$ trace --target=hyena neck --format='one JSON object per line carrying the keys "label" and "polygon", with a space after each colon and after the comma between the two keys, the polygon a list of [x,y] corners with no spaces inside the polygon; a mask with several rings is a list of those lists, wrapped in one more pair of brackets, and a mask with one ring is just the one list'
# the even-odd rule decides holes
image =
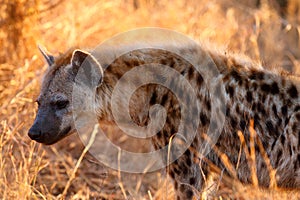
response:
{"label": "hyena neck", "polygon": [[[126,105],[126,100],[121,96],[129,93],[127,88],[118,93],[115,89],[117,83],[120,78],[120,73],[122,73],[131,70],[123,65],[123,72],[118,71],[116,72],[108,70],[104,72],[104,78],[103,82],[100,87],[97,88],[96,103],[97,107],[96,108],[97,115],[99,121],[104,121],[115,122],[114,114],[116,114],[116,110],[113,114],[112,106],[115,104],[122,105]],[[142,87],[142,89],[139,89],[131,96],[129,106],[130,118],[134,119],[134,123],[141,125],[145,125],[148,119],[149,101],[149,96],[153,92],[149,91],[149,86],[145,87]],[[111,97],[115,95],[122,98],[116,101],[113,101],[115,97]],[[142,81],[138,77],[135,81]]]}
{"label": "hyena neck", "polygon": [[97,88],[97,94],[101,94],[100,95],[96,95],[96,100],[95,98],[96,104],[96,113],[98,117],[99,120],[104,121],[113,121],[113,119],[110,104],[111,100],[111,96],[113,88],[108,84],[104,82],[103,82],[100,87]]}

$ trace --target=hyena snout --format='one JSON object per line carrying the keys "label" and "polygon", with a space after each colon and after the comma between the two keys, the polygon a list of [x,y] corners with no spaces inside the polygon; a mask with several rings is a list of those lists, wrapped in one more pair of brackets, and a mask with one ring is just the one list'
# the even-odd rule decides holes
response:
{"label": "hyena snout", "polygon": [[35,140],[39,140],[41,138],[42,134],[41,130],[38,128],[36,127],[38,126],[33,125],[28,132],[28,137],[29,135],[30,139]]}
{"label": "hyena snout", "polygon": [[33,125],[32,126],[28,131],[28,135],[31,139],[36,141],[37,142],[50,145],[51,144],[55,143],[60,140],[67,136],[71,131],[72,127],[71,124],[65,125],[63,125],[62,121],[63,121],[61,117],[55,115],[54,111],[50,111],[50,109],[46,110],[48,111],[39,110]]}
{"label": "hyena snout", "polygon": [[[46,131],[45,129],[46,129],[45,125],[41,125],[38,119],[36,119],[34,123],[31,128],[30,128],[28,132],[28,137],[29,135],[30,139],[35,140],[37,142],[47,144],[51,141],[52,141],[52,138],[54,138],[53,132]],[[53,135],[52,137],[50,136]]]}

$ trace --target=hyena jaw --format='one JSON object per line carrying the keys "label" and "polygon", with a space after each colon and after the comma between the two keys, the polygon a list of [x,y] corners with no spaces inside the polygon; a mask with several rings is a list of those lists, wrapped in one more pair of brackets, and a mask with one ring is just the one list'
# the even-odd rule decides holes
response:
{"label": "hyena jaw", "polygon": [[[139,49],[115,58],[114,62],[108,63],[94,55],[83,51],[71,51],[56,60],[49,68],[44,78],[39,99],[39,113],[33,126],[41,137],[36,141],[43,142],[48,141],[55,142],[63,138],[57,137],[58,131],[72,124],[71,119],[72,111],[69,105],[72,100],[72,89],[75,77],[84,60],[89,59],[83,66],[88,69],[86,75],[92,79],[91,84],[97,88],[95,101],[97,116],[100,122],[104,120],[114,120],[111,104],[113,91],[119,80],[131,69],[144,65],[160,64],[174,69],[186,79],[195,90],[197,99],[189,99],[185,92],[184,86],[176,83],[171,83],[172,79],[165,81],[175,85],[173,89],[180,94],[189,102],[188,106],[195,106],[194,102],[200,102],[199,124],[196,135],[189,149],[169,166],[169,175],[174,179],[174,185],[178,199],[191,199],[198,196],[194,190],[202,191],[204,183],[203,174],[207,175],[210,170],[209,164],[204,160],[209,160],[227,174],[231,174],[215,151],[211,150],[199,164],[197,154],[192,149],[201,151],[200,147],[203,142],[204,135],[210,126],[218,126],[217,121],[210,121],[214,105],[211,103],[210,92],[206,86],[204,74],[200,74],[190,63],[173,53],[159,49]],[[245,153],[240,153],[241,142],[236,131],[242,131],[248,147],[250,138],[249,125],[250,120],[254,120],[254,128],[270,160],[272,166],[276,171],[277,185],[281,187],[300,188],[300,123],[300,109],[299,80],[293,77],[266,71],[250,62],[230,56],[225,56],[215,52],[199,48],[174,46],[173,49],[180,48],[182,55],[195,56],[201,58],[205,54],[210,56],[220,73],[218,78],[222,80],[225,91],[225,123],[216,145],[219,150],[225,153],[234,167],[239,161],[239,166],[236,170],[238,179],[244,183],[252,183],[251,174]],[[167,114],[164,126],[152,139],[153,144],[156,149],[160,149],[169,143],[171,137],[178,132],[181,115],[179,103],[175,95],[165,87],[155,84],[147,84],[137,89],[130,99],[129,110],[132,122],[140,126],[148,126],[150,118],[149,108],[157,104],[163,106]],[[270,179],[265,160],[256,145],[256,164],[259,186],[269,187]],[[56,126],[56,130],[44,128],[40,124],[50,120]],[[82,95],[77,97],[83,106],[88,106],[84,97],[88,96],[83,89]],[[183,137],[188,138],[190,128],[194,125],[190,124],[186,129],[181,130]],[[131,80],[124,79],[124,83],[133,81],[137,84],[143,81],[138,76]],[[155,70],[149,72],[151,76],[161,76]],[[192,123],[195,116],[191,112],[189,118]],[[104,51],[96,54],[114,54]],[[95,72],[96,76],[88,73],[91,70]],[[60,117],[60,121],[52,120]],[[51,113],[49,108],[56,110]],[[50,139],[52,133],[55,139]],[[29,132],[31,138],[34,133]],[[67,105],[63,104],[68,101]]]}

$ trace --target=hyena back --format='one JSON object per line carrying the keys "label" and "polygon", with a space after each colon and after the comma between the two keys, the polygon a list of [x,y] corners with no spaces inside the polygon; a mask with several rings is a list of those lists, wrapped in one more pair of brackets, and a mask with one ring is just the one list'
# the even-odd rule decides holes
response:
{"label": "hyena back", "polygon": [[[39,105],[38,112],[34,123],[29,132],[29,137],[38,142],[49,144],[53,144],[75,131],[72,106],[72,95],[73,87],[82,87],[76,84],[75,76],[81,67],[85,72],[93,71],[93,75],[89,75],[92,85],[97,91],[94,101],[96,105],[96,114],[99,120],[114,120],[110,103],[113,90],[119,79],[127,72],[136,67],[149,64],[160,64],[174,69],[185,78],[196,92],[196,99],[186,99],[189,106],[193,107],[196,101],[200,102],[200,115],[189,114],[191,123],[182,132],[183,137],[188,137],[192,126],[194,117],[200,117],[196,135],[190,147],[176,160],[169,167],[169,175],[174,179],[174,185],[178,199],[191,199],[198,196],[195,191],[202,192],[204,181],[203,177],[209,173],[210,169],[208,161],[214,164],[226,173],[230,174],[216,152],[212,150],[204,158],[199,158],[197,151],[201,151],[200,147],[204,142],[204,136],[210,125],[218,126],[218,121],[210,121],[214,105],[211,102],[211,95],[209,90],[206,86],[205,79],[191,64],[180,56],[161,49],[141,49],[132,51],[114,59],[113,63],[105,63],[106,54],[112,55],[108,52],[99,52],[95,55],[79,50],[72,50],[56,59],[44,52],[45,57],[49,65],[43,81],[41,91],[37,101]],[[219,151],[225,153],[234,167],[239,162],[236,175],[239,180],[245,183],[251,183],[251,173],[247,158],[244,152],[240,153],[241,143],[237,131],[242,131],[248,147],[250,138],[249,125],[250,121],[254,120],[254,128],[270,160],[272,166],[276,171],[276,177],[277,185],[281,187],[294,188],[300,188],[300,96],[298,84],[298,80],[294,77],[266,71],[255,64],[247,61],[239,60],[232,56],[224,55],[209,50],[185,46],[171,48],[179,48],[182,55],[195,55],[201,58],[204,54],[209,55],[220,73],[218,77],[225,89],[224,99],[226,112],[220,112],[226,119],[216,146]],[[132,96],[129,104],[130,116],[135,123],[140,126],[147,126],[150,119],[149,109],[152,105],[159,104],[167,111],[166,122],[163,127],[151,140],[156,150],[162,148],[168,144],[173,135],[179,132],[179,125],[182,115],[177,97],[166,87],[156,84],[147,84],[137,89]],[[255,145],[256,165],[259,185],[268,187],[270,183],[270,178],[265,161],[259,148]],[[82,88],[82,94],[76,97],[83,107],[89,106],[85,98],[94,95]],[[174,83],[178,92],[184,96],[184,87]],[[161,75],[154,72],[149,76],[157,76]],[[134,81],[143,81],[136,77]],[[166,81],[173,82],[172,79]]]}

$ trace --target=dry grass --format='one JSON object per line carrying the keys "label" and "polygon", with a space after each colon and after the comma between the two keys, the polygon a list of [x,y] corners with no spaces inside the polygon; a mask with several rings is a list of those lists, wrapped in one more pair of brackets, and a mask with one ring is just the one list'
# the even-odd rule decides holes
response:
{"label": "dry grass", "polygon": [[[274,0],[264,0],[261,7],[257,10],[253,0],[182,0],[168,1],[140,0],[84,1],[74,0],[70,1],[20,0],[0,0],[0,105],[1,109],[0,122],[0,199],[58,199],[64,196],[68,199],[123,199],[127,197],[131,199],[173,199],[173,188],[164,171],[133,175],[112,170],[95,161],[88,153],[81,157],[84,148],[76,134],[53,146],[43,146],[30,141],[27,136],[27,132],[34,119],[36,108],[34,101],[38,94],[41,75],[45,69],[41,55],[37,52],[37,44],[43,44],[55,55],[75,45],[92,47],[115,34],[138,27],[152,26],[168,28],[187,34],[196,40],[207,41],[223,47],[229,52],[245,54],[255,61],[260,62],[271,68],[275,67],[299,74],[300,70],[299,26],[300,22],[299,1],[295,0],[284,10],[277,7]],[[244,186],[234,180],[224,178],[223,186],[215,198],[250,199],[300,199],[299,195],[293,191],[269,190],[261,190],[251,186]],[[105,123],[103,127],[108,133],[113,142],[124,146],[128,144],[127,138],[123,136],[119,137],[121,133],[117,128]],[[147,143],[142,149],[139,142],[130,141],[130,148],[147,151]],[[280,16],[278,11],[283,12],[285,16]]]}

